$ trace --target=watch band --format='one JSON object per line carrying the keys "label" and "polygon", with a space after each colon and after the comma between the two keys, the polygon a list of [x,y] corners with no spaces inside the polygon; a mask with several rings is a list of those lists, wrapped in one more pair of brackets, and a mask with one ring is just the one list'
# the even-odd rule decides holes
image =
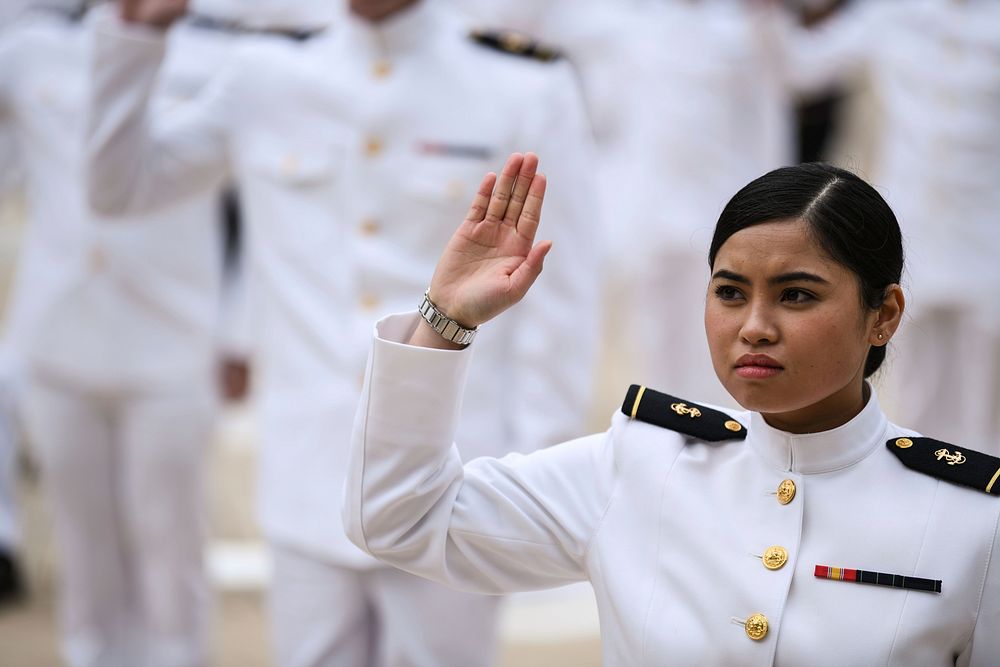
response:
{"label": "watch band", "polygon": [[447,340],[463,346],[470,344],[478,331],[478,327],[470,329],[464,327],[438,309],[428,296],[429,290],[424,293],[423,300],[419,307],[419,311],[424,320],[440,335]]}

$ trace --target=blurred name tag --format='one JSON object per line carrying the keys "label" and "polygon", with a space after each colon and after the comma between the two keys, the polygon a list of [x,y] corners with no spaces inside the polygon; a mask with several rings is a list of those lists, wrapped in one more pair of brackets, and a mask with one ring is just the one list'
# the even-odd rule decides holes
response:
{"label": "blurred name tag", "polygon": [[467,159],[488,160],[492,158],[495,152],[491,147],[478,145],[425,141],[421,141],[416,144],[417,153],[424,155],[434,155]]}

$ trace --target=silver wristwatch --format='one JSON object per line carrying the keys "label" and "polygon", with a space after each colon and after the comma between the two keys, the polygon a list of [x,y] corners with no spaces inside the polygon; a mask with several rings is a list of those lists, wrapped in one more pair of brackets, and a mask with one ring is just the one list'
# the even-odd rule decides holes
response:
{"label": "silver wristwatch", "polygon": [[421,316],[437,333],[447,340],[463,346],[470,344],[478,331],[478,327],[470,329],[464,327],[440,311],[430,299],[429,300],[429,290],[424,292],[424,297],[419,309]]}

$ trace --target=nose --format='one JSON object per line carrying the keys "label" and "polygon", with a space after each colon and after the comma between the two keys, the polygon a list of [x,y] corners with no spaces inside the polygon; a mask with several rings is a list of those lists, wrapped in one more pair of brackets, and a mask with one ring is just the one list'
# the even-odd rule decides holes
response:
{"label": "nose", "polygon": [[752,345],[762,345],[774,343],[778,338],[778,330],[771,309],[765,304],[759,303],[747,305],[745,311],[745,318],[740,329],[740,336],[743,341]]}

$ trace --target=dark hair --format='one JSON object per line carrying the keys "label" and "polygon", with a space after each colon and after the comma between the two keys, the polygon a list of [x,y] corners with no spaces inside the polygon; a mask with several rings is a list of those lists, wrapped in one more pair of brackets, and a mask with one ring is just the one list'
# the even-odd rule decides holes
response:
{"label": "dark hair", "polygon": [[[733,196],[720,215],[709,251],[709,264],[713,267],[719,248],[734,234],[751,226],[781,220],[801,220],[806,222],[821,248],[835,261],[852,271],[858,279],[863,307],[875,309],[880,306],[890,285],[900,283],[903,266],[903,254],[901,234],[896,217],[889,206],[873,187],[851,172],[822,163],[809,163],[776,169],[752,181]],[[868,377],[880,367],[886,355],[885,346],[872,346],[866,360],[863,376]]]}

